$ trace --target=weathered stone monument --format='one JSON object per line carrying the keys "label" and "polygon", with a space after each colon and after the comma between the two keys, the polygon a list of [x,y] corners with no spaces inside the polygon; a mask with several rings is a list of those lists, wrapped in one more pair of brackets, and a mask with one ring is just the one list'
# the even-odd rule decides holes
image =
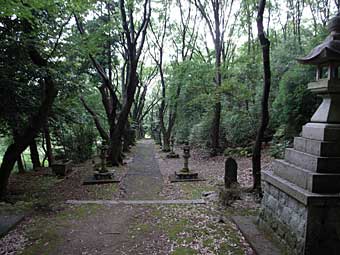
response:
{"label": "weathered stone monument", "polygon": [[226,160],[225,165],[225,169],[224,184],[227,189],[231,188],[232,184],[238,183],[237,182],[237,171],[238,167],[236,161],[232,158],[230,157]]}
{"label": "weathered stone monument", "polygon": [[339,77],[340,55],[340,17],[338,16],[330,21],[328,27],[330,34],[324,42],[313,50],[307,57],[298,60],[303,64],[311,64],[317,67],[316,81],[309,84],[308,88],[322,97],[323,101],[309,123],[303,126],[301,136],[294,139],[294,148],[286,149],[285,160],[277,160],[274,164],[274,172],[263,172],[264,189],[264,193],[259,220],[260,225],[274,233],[278,239],[292,250],[289,254],[317,255],[322,254],[332,255],[340,254],[340,81]]}
{"label": "weathered stone monument", "polygon": [[173,137],[171,137],[170,142],[171,151],[170,152],[167,156],[167,158],[179,158],[179,155],[174,152],[174,150],[175,138]]}
{"label": "weathered stone monument", "polygon": [[240,190],[239,185],[237,181],[237,170],[238,168],[237,163],[232,157],[229,157],[225,162],[225,164],[224,185],[219,188],[219,200],[221,204],[225,206],[229,206],[236,200],[240,199]]}

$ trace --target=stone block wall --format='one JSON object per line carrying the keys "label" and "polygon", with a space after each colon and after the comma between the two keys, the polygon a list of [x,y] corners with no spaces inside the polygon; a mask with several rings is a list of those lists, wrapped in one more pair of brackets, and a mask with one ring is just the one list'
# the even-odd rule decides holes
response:
{"label": "stone block wall", "polygon": [[287,254],[303,254],[305,233],[307,218],[307,208],[298,201],[279,189],[267,182],[264,182],[263,187],[263,195],[261,209],[258,221],[259,225],[274,234],[274,238],[278,241],[285,247],[289,247],[289,250]]}

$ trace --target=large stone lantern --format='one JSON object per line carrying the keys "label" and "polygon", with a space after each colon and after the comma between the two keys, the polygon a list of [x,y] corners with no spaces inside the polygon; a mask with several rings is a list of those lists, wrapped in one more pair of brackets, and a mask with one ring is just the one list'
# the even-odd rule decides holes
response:
{"label": "large stone lantern", "polygon": [[310,83],[308,87],[311,91],[321,96],[323,101],[309,122],[302,129],[301,137],[296,137],[294,141],[294,148],[287,148],[285,154],[285,159],[274,161],[273,172],[263,172],[263,197],[259,219],[259,223],[274,234],[282,243],[290,249],[289,254],[317,255],[322,254],[332,255],[340,254],[340,82],[338,69],[340,65],[340,17],[338,16],[330,21],[328,26],[330,34],[322,44],[318,46],[307,56],[298,60],[302,64],[316,65],[316,81]]}

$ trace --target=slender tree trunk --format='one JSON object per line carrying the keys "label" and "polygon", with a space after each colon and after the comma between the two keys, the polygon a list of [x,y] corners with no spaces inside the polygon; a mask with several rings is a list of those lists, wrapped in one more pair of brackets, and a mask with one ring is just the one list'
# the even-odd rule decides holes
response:
{"label": "slender tree trunk", "polygon": [[260,43],[262,47],[263,65],[264,73],[264,77],[263,92],[261,104],[261,116],[260,125],[257,132],[256,141],[253,150],[252,162],[253,172],[253,187],[260,195],[261,191],[261,147],[264,134],[269,121],[268,101],[270,92],[271,81],[270,58],[270,41],[266,38],[263,27],[263,15],[266,3],[266,0],[260,0],[259,5],[257,21],[258,33]]}
{"label": "slender tree trunk", "polygon": [[30,145],[30,152],[31,160],[33,167],[34,170],[41,167],[40,159],[39,157],[39,153],[37,148],[37,144],[35,140],[36,139],[33,139]]}
{"label": "slender tree trunk", "polygon": [[48,121],[44,124],[44,125],[43,129],[46,142],[46,155],[48,160],[49,166],[50,167],[54,162],[54,158],[52,149],[52,145],[51,140],[49,128]]}
{"label": "slender tree trunk", "polygon": [[83,97],[80,97],[80,99],[84,107],[92,117],[96,127],[98,131],[101,138],[107,142],[109,142],[109,136],[108,136],[106,131],[105,130],[102,126],[100,122],[99,118],[96,113],[96,112],[91,109],[91,108],[86,102]]}
{"label": "slender tree trunk", "polygon": [[20,154],[19,157],[17,159],[17,165],[19,174],[24,174],[26,172],[25,169],[22,159],[22,157]]}
{"label": "slender tree trunk", "polygon": [[163,148],[162,135],[162,133],[159,129],[157,132],[158,137],[158,141],[161,148]]}
{"label": "slender tree trunk", "polygon": [[214,157],[215,156],[218,154],[219,148],[219,139],[220,127],[221,109],[221,102],[217,102],[214,106],[214,112],[211,129],[211,145],[212,149],[210,155]]}
{"label": "slender tree trunk", "polygon": [[[216,1],[214,8],[215,31],[215,39],[214,43],[215,47],[215,81],[217,90],[221,86],[222,82],[221,65],[222,45],[222,41],[220,28],[219,5],[219,1]],[[213,119],[211,129],[211,148],[212,146],[211,156],[216,156],[220,150],[219,141],[220,126],[221,110],[221,99],[218,93],[216,96],[216,102],[214,108]]]}

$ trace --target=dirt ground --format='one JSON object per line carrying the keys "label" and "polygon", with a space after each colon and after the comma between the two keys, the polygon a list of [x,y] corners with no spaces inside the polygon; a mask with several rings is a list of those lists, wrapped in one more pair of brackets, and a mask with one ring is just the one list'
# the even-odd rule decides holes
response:
{"label": "dirt ground", "polygon": [[[184,254],[253,254],[252,250],[236,227],[228,218],[232,215],[253,215],[257,213],[259,205],[251,193],[242,193],[241,198],[228,207],[223,207],[214,199],[207,200],[207,204],[203,205],[76,205],[65,204],[66,200],[107,200],[200,199],[205,192],[217,192],[219,186],[223,181],[225,156],[210,158],[202,151],[192,150],[189,168],[198,174],[207,181],[188,183],[171,183],[169,177],[182,168],[184,159],[168,159],[151,140],[141,140],[126,157],[127,164],[117,169],[117,175],[122,181],[118,184],[110,184],[90,186],[83,186],[81,181],[92,173],[92,161],[75,166],[72,174],[63,179],[58,179],[45,170],[23,175],[15,175],[11,178],[9,199],[12,204],[0,204],[0,210],[24,211],[30,212],[24,221],[0,241],[0,254],[50,254],[54,255],[67,254]],[[239,167],[238,180],[242,188],[251,187],[251,158],[236,158]],[[271,157],[264,156],[263,162],[264,167],[270,167]],[[181,154],[181,148],[176,148],[177,153]]]}

